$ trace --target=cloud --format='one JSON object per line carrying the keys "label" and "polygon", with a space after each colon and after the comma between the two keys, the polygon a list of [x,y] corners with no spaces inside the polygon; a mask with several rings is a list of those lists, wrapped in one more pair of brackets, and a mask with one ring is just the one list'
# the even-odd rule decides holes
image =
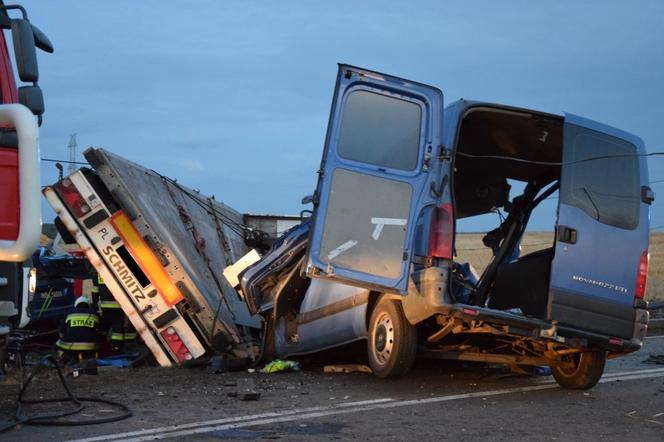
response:
{"label": "cloud", "polygon": [[197,172],[202,171],[205,169],[202,162],[197,159],[185,158],[187,159],[182,159],[177,163],[185,170],[191,172]]}

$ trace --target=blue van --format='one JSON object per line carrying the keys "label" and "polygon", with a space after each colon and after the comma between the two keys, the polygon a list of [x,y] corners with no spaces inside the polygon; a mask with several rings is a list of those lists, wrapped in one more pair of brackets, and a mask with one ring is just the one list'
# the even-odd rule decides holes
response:
{"label": "blue van", "polygon": [[[649,186],[644,143],[635,135],[571,114],[558,115],[488,103],[460,100],[444,108],[442,91],[427,85],[346,65],[340,64],[316,192],[308,199],[314,206],[311,219],[287,233],[264,258],[241,274],[241,288],[250,310],[266,317],[265,346],[267,354],[283,356],[309,353],[366,338],[369,363],[377,377],[396,377],[408,372],[418,352],[434,358],[502,363],[514,366],[548,365],[561,387],[586,389],[598,383],[607,360],[641,348],[649,321],[645,298],[649,240],[649,208],[655,197]],[[501,208],[508,216],[482,240],[492,252],[492,260],[480,275],[473,275],[466,264],[455,261],[456,223],[461,219],[489,213]],[[545,198],[558,195],[555,235],[549,248],[521,256],[518,247],[531,215]],[[523,190],[510,191],[513,182],[523,183]]]}

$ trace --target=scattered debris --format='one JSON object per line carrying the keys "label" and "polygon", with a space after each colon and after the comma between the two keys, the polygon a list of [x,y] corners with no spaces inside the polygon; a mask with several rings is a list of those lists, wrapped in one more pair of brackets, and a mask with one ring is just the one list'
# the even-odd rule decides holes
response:
{"label": "scattered debris", "polygon": [[643,363],[657,364],[664,365],[664,354],[660,354],[658,355],[651,353],[650,352],[648,359],[644,360]]}
{"label": "scattered debris", "polygon": [[260,392],[256,391],[254,382],[252,379],[244,378],[237,382],[238,390],[228,393],[228,397],[234,397],[240,400],[245,401],[249,401],[258,400],[260,397]]}
{"label": "scattered debris", "polygon": [[365,365],[359,364],[341,364],[337,365],[327,365],[323,368],[324,373],[355,373],[353,372],[367,373],[371,374],[372,372],[371,368]]}
{"label": "scattered debris", "polygon": [[292,371],[300,371],[301,368],[299,363],[295,361],[277,359],[265,365],[266,366],[260,371],[263,373],[272,373]]}
{"label": "scattered debris", "polygon": [[133,353],[129,354],[125,354],[110,356],[102,358],[97,358],[95,361],[98,366],[110,366],[122,368],[131,367],[135,366],[137,361],[143,359],[144,355],[142,356],[137,353]]}
{"label": "scattered debris", "polygon": [[225,372],[228,368],[227,359],[222,356],[216,356],[209,359],[207,366],[207,374],[217,374]]}

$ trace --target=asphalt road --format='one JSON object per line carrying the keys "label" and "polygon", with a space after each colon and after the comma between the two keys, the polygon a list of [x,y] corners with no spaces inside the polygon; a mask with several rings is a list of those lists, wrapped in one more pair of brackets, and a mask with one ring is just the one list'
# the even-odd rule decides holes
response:
{"label": "asphalt road", "polygon": [[[407,378],[395,381],[379,380],[368,374],[323,374],[320,362],[305,361],[304,372],[267,375],[247,372],[208,374],[203,370],[150,368],[104,370],[97,376],[84,376],[69,380],[76,395],[98,396],[128,404],[134,412],[134,417],[117,423],[79,427],[40,427],[26,426],[1,434],[1,440],[86,440],[90,441],[151,440],[161,438],[177,438],[190,440],[387,440],[615,440],[664,441],[664,365],[644,364],[649,353],[664,354],[664,337],[651,337],[641,351],[609,362],[600,384],[588,391],[572,391],[559,389],[549,376],[519,377],[505,374],[497,367],[427,361],[421,361]],[[0,384],[0,414],[5,417],[11,416],[17,385]],[[58,392],[55,377],[47,376],[36,381],[33,396],[47,397]],[[257,401],[242,401],[227,395],[246,383],[253,384],[261,396]],[[102,406],[84,411],[83,418],[112,415],[115,411],[111,407]]]}

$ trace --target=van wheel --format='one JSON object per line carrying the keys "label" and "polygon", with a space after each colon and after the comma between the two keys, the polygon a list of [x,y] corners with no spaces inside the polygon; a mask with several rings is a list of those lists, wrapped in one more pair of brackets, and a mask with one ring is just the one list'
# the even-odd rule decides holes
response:
{"label": "van wheel", "polygon": [[381,299],[375,307],[371,315],[369,325],[368,359],[374,374],[381,378],[394,378],[406,374],[411,368],[415,359],[417,343],[417,329],[407,321],[403,313],[400,303],[392,300]]}
{"label": "van wheel", "polygon": [[606,351],[587,351],[573,355],[571,361],[574,362],[574,366],[565,368],[554,366],[551,367],[553,376],[559,385],[564,388],[573,389],[588,389],[596,385],[603,373],[606,360]]}

